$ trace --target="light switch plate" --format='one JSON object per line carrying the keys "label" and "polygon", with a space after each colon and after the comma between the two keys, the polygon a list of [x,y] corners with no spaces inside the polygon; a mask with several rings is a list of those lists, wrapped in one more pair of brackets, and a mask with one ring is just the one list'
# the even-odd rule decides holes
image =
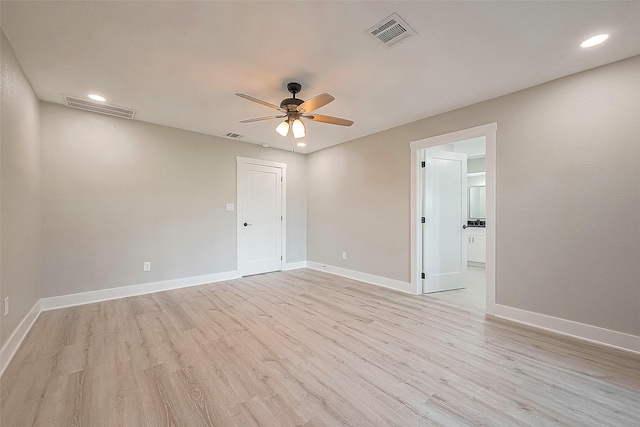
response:
{"label": "light switch plate", "polygon": [[234,203],[227,203],[226,206],[226,211],[234,211]]}
{"label": "light switch plate", "polygon": [[143,271],[147,272],[151,270],[151,262],[144,262],[143,265]]}

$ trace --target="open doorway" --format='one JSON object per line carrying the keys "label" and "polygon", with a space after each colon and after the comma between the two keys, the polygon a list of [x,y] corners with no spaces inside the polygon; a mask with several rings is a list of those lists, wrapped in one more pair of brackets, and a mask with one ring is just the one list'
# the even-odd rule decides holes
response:
{"label": "open doorway", "polygon": [[495,137],[497,127],[496,123],[411,142],[412,164],[412,280],[416,294],[428,293],[433,297],[458,304],[485,310],[489,314],[493,314],[495,303]]}
{"label": "open doorway", "polygon": [[420,153],[425,160],[422,167],[423,183],[423,269],[423,292],[434,298],[456,304],[485,310],[486,304],[486,147],[484,135],[472,138],[422,149]]}

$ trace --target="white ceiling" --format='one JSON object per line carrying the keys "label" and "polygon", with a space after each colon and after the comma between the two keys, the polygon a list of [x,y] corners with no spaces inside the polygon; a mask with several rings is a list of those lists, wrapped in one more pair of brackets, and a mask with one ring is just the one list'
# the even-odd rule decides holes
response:
{"label": "white ceiling", "polygon": [[[109,103],[137,109],[135,119],[220,136],[232,131],[246,136],[241,140],[306,153],[615,61],[640,54],[640,2],[431,2],[421,1],[278,2],[272,1],[160,2],[14,2],[2,0],[0,24],[10,40],[18,58],[39,99],[62,104],[61,93],[82,96],[95,92],[104,95]],[[275,111],[233,95],[239,91],[276,104],[289,95],[284,86],[292,80],[304,85],[299,97],[305,100],[326,91],[337,99],[317,112],[356,121],[352,128],[307,122],[306,148],[298,150],[292,137],[282,138],[273,131],[279,121],[239,124],[241,119],[270,115]],[[419,35],[388,50],[364,31],[396,11]],[[605,31],[611,35],[604,45],[585,50],[578,47],[585,38]]]}

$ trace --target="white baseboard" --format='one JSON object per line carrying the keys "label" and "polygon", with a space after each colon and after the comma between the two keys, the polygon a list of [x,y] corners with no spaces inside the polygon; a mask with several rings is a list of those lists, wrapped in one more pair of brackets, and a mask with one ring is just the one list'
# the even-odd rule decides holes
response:
{"label": "white baseboard", "polygon": [[305,268],[307,267],[307,263],[306,261],[302,261],[300,262],[290,263],[286,263],[284,267],[283,271]]}
{"label": "white baseboard", "polygon": [[[163,291],[236,279],[240,277],[238,271],[231,271],[206,275],[122,287],[40,299],[34,305],[15,330],[0,351],[0,376],[2,375],[24,339],[42,311],[50,310]],[[551,332],[625,351],[640,354],[640,337],[559,318],[502,305],[495,304],[493,316]],[[410,283],[310,261],[285,264],[285,270],[308,268],[321,271],[379,286],[411,294],[416,294]]]}
{"label": "white baseboard", "polygon": [[640,354],[640,336],[637,336],[568,320],[498,304],[495,303],[493,316],[529,326],[551,332],[585,341],[633,353]]}
{"label": "white baseboard", "polygon": [[240,278],[238,271],[231,271],[198,276],[127,286],[60,296],[44,298],[41,299],[41,310],[44,311],[98,302],[128,297],[187,287],[201,285]]}
{"label": "white baseboard", "polygon": [[7,367],[38,317],[41,311],[40,300],[38,300],[16,328],[0,351],[0,378]]}
{"label": "white baseboard", "polygon": [[404,282],[397,280],[361,272],[310,261],[306,261],[306,267],[311,269],[328,272],[340,276],[379,286],[415,295],[415,290],[410,282]]}

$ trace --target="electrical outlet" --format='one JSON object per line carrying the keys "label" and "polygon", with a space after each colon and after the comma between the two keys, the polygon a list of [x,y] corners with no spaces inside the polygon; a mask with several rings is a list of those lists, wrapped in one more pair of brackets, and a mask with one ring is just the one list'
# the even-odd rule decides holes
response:
{"label": "electrical outlet", "polygon": [[9,297],[6,297],[4,301],[4,316],[7,316],[9,312]]}
{"label": "electrical outlet", "polygon": [[342,259],[345,260],[347,259],[347,252],[342,252]]}
{"label": "electrical outlet", "polygon": [[151,262],[144,262],[143,265],[143,271],[147,272],[151,270]]}

